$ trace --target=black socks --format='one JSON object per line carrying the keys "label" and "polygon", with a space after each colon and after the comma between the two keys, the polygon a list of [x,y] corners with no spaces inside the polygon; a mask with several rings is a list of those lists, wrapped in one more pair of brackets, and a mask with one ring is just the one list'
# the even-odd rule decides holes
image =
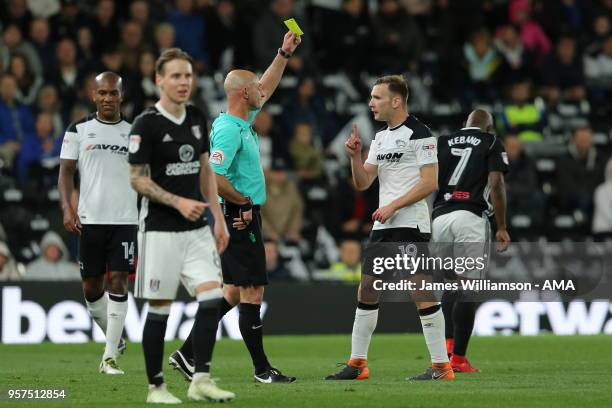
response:
{"label": "black socks", "polygon": [[143,332],[142,343],[145,359],[145,366],[149,384],[153,384],[158,386],[164,383],[162,368],[164,345],[164,338],[167,324],[168,314],[160,314],[149,311],[145,324]]}
{"label": "black socks", "polygon": [[243,303],[239,303],[239,327],[244,341],[251,355],[256,374],[266,371],[270,366],[263,347],[262,331],[263,325],[260,316],[260,309],[261,305],[257,304]]}

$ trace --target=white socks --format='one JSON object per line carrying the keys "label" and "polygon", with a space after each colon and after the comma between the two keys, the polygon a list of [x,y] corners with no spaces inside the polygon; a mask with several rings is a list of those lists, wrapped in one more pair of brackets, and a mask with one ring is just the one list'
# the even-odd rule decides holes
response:
{"label": "white socks", "polygon": [[445,322],[443,313],[441,307],[438,305],[438,310],[433,313],[422,316],[419,309],[419,315],[421,322],[426,344],[430,354],[432,363],[447,363],[449,360],[447,354],[445,342]]}
{"label": "white socks", "polygon": [[91,316],[105,334],[107,329],[107,314],[108,298],[106,292],[101,296],[102,297],[94,302],[90,302],[86,300],[86,304],[88,309]]}
{"label": "white socks", "polygon": [[[378,316],[378,304],[374,305],[366,305],[360,303],[356,310],[352,334],[352,340],[351,359],[367,359],[367,355],[372,335],[376,327]],[[363,309],[362,307],[367,307],[367,309]]]}
{"label": "white socks", "polygon": [[106,344],[103,360],[110,357],[114,358],[117,357],[117,349],[123,332],[124,324],[127,313],[127,295],[119,295],[109,294],[107,319]]}

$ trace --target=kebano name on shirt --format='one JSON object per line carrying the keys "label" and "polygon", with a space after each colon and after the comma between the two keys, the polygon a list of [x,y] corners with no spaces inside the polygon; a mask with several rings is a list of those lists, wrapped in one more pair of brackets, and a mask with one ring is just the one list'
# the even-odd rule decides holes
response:
{"label": "kebano name on shirt", "polygon": [[458,144],[470,144],[476,146],[477,146],[481,143],[482,139],[478,137],[472,136],[457,136],[453,138],[448,140],[448,145],[451,146]]}
{"label": "kebano name on shirt", "polygon": [[109,151],[112,153],[116,154],[127,155],[128,153],[128,149],[126,146],[122,146],[111,144],[90,144],[86,145],[84,150],[86,151],[99,150]]}

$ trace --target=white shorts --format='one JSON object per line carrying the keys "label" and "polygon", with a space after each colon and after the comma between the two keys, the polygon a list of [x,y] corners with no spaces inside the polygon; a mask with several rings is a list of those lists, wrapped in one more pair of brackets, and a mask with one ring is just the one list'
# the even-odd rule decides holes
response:
{"label": "white shorts", "polygon": [[[432,225],[432,237],[431,241],[435,251],[440,251],[439,256],[451,256],[455,258],[470,258],[474,259],[481,258],[485,266],[484,270],[470,270],[462,274],[467,278],[482,278],[488,266],[490,250],[491,232],[490,224],[486,216],[480,217],[469,211],[463,210],[458,210],[440,216],[434,219]],[[436,242],[441,244],[436,246]]]}
{"label": "white shorts", "polygon": [[221,285],[222,279],[220,258],[217,252],[214,238],[209,225],[195,230],[176,232],[148,231],[138,233],[138,250],[139,258],[136,272],[135,297],[149,299],[175,299],[180,281],[192,297],[194,296],[196,287],[205,282],[217,282]]}

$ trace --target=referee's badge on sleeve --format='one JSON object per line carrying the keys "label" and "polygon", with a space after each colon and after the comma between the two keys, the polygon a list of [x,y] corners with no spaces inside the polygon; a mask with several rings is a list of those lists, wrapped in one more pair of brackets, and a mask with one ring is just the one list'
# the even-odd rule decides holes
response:
{"label": "referee's badge on sleeve", "polygon": [[195,125],[191,127],[191,129],[193,134],[198,140],[201,139],[202,135],[201,133],[201,129],[200,125]]}
{"label": "referee's badge on sleeve", "polygon": [[128,149],[130,153],[135,153],[139,151],[141,140],[141,136],[139,135],[130,135]]}
{"label": "referee's badge on sleeve", "polygon": [[224,161],[224,153],[220,150],[215,150],[211,155],[208,161],[212,164],[218,165],[222,165]]}

